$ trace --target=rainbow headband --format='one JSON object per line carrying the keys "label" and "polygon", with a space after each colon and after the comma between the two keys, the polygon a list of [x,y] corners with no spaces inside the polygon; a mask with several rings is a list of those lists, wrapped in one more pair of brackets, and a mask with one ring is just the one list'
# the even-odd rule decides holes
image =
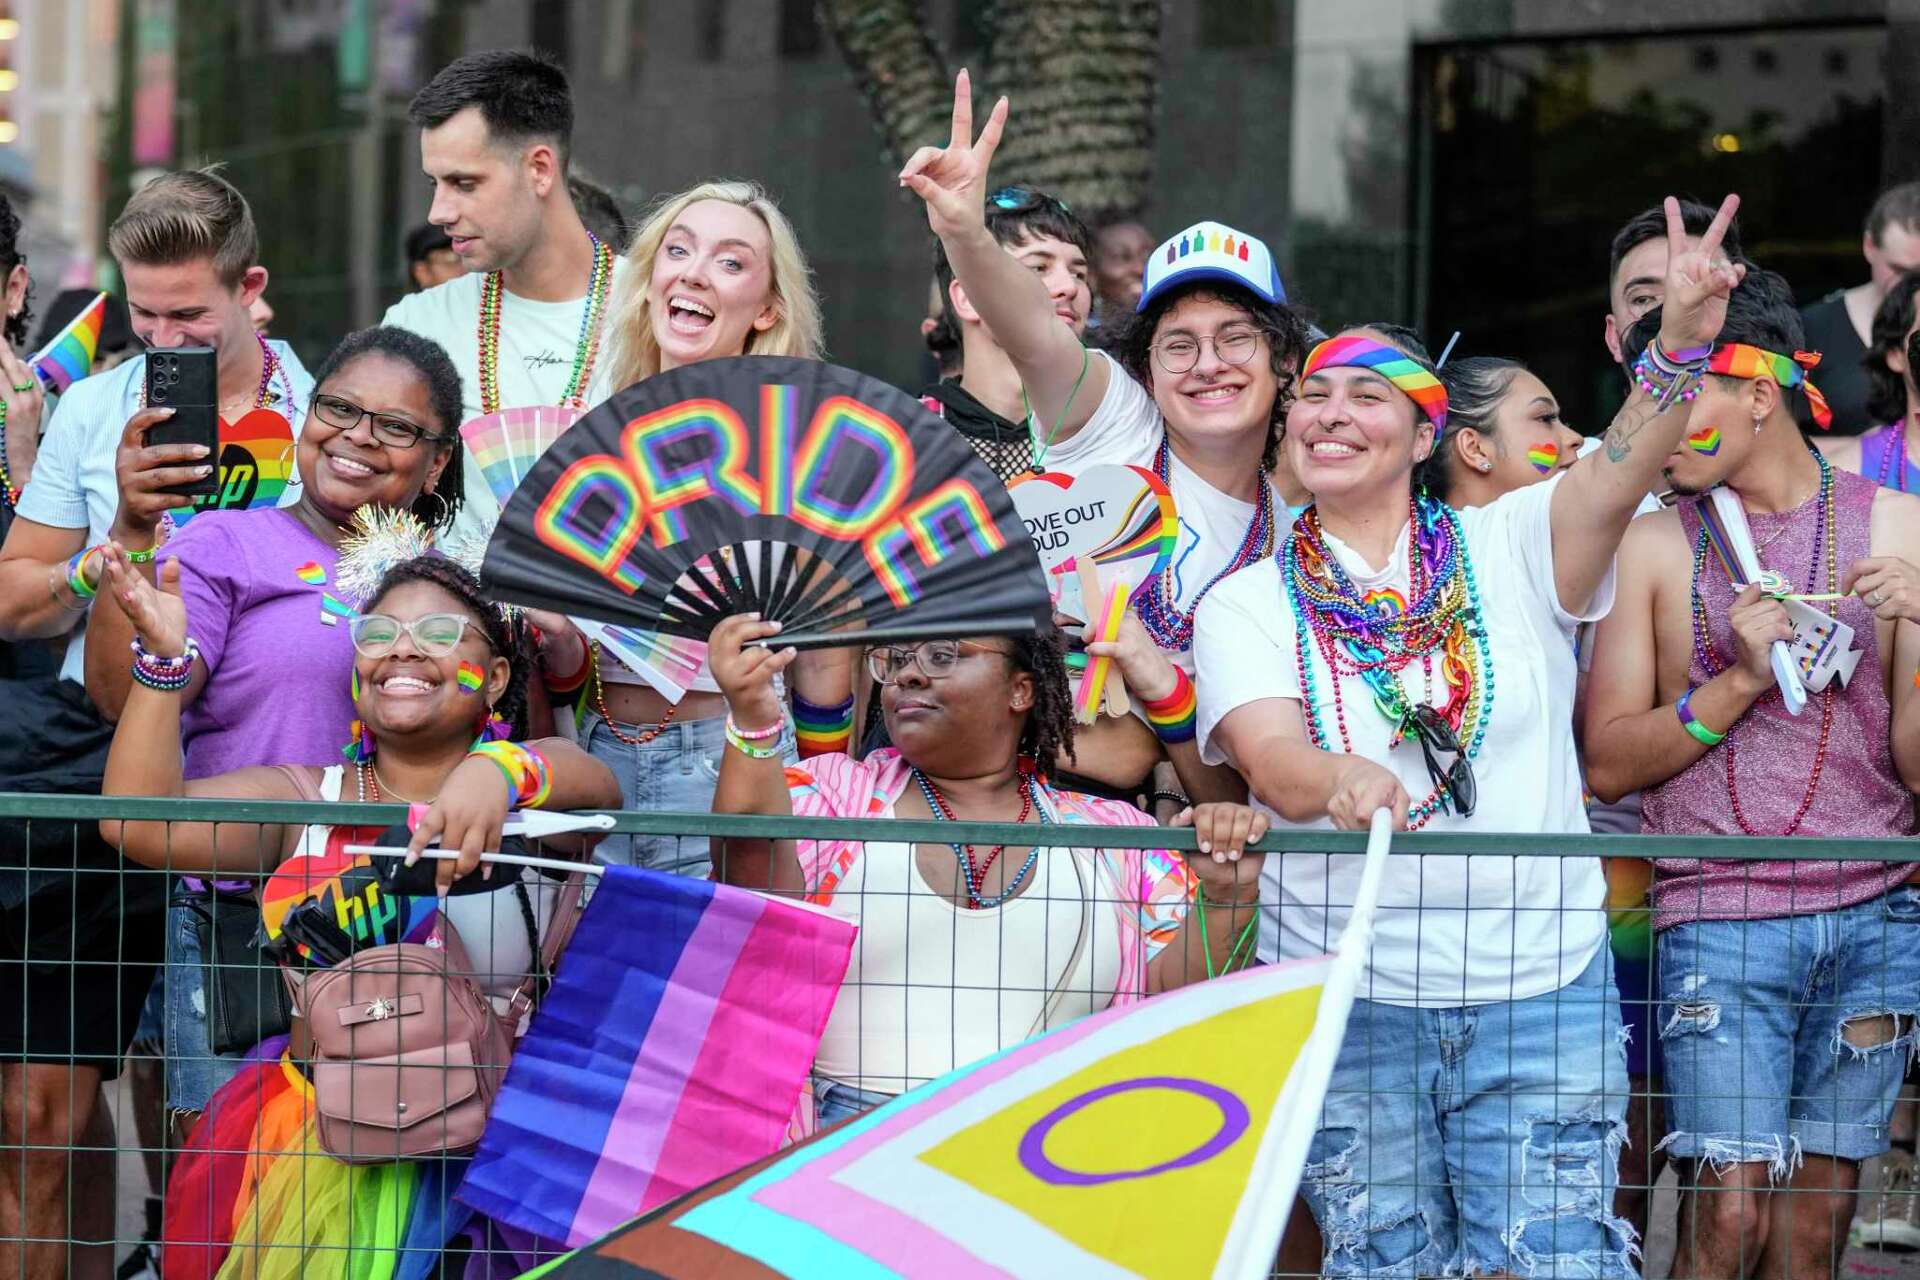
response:
{"label": "rainbow headband", "polygon": [[1308,356],[1301,375],[1303,380],[1324,369],[1336,367],[1364,367],[1386,379],[1413,400],[1425,418],[1434,425],[1436,438],[1444,434],[1448,408],[1448,398],[1445,388],[1434,374],[1399,350],[1364,337],[1348,335],[1327,339],[1314,347]]}
{"label": "rainbow headband", "polygon": [[1811,381],[1808,375],[1822,360],[1819,352],[1796,351],[1791,357],[1745,344],[1729,343],[1716,346],[1707,364],[1707,372],[1745,379],[1770,377],[1782,388],[1803,387],[1816,423],[1821,430],[1831,429],[1832,412],[1824,396]]}

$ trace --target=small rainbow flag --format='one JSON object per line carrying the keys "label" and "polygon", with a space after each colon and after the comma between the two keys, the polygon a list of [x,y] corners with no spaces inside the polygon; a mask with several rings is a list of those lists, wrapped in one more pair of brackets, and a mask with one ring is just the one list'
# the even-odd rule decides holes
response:
{"label": "small rainbow flag", "polygon": [[29,367],[44,383],[49,393],[62,393],[75,381],[85,377],[90,373],[104,323],[108,293],[101,292],[29,361]]}
{"label": "small rainbow flag", "polygon": [[343,618],[351,619],[356,616],[356,611],[350,606],[330,593],[323,592],[320,618],[322,623],[329,626],[337,625],[337,620]]}

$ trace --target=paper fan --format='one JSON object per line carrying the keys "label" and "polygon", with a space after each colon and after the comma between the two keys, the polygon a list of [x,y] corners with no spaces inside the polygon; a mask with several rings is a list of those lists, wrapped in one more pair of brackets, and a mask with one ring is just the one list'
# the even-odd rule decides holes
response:
{"label": "paper fan", "polygon": [[512,408],[474,418],[460,427],[460,433],[468,456],[482,474],[492,494],[503,507],[549,447],[581,416],[578,410],[562,406],[538,405]]}
{"label": "paper fan", "polygon": [[500,599],[700,641],[724,615],[752,610],[786,625],[780,643],[807,646],[875,641],[1035,631],[1051,618],[1039,559],[1005,488],[956,433],[899,389],[820,361],[738,356],[689,366],[636,383],[588,413],[549,450],[505,506],[485,560],[484,585]]}

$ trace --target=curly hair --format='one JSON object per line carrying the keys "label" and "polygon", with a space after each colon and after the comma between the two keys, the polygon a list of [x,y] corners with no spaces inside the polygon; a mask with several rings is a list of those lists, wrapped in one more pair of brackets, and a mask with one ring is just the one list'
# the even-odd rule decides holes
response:
{"label": "curly hair", "polygon": [[394,326],[374,326],[351,332],[336,345],[316,372],[313,384],[317,395],[343,367],[364,356],[379,355],[409,366],[425,381],[437,436],[436,447],[449,455],[433,493],[422,492],[410,508],[429,529],[448,530],[464,501],[464,452],[459,429],[464,415],[460,375],[444,349],[432,339]]}
{"label": "curly hair", "polygon": [[1920,269],[1905,273],[1893,284],[1874,315],[1867,352],[1862,361],[1869,380],[1868,410],[1874,424],[1900,421],[1905,417],[1908,402],[1907,379],[1920,376],[1920,370],[1910,369],[1904,377],[1887,366],[1885,357],[1893,351],[1905,349],[1908,332],[1913,327],[1916,315],[1916,295],[1920,295]]}
{"label": "curly hair", "polygon": [[1019,751],[1035,760],[1042,775],[1051,772],[1060,758],[1073,759],[1073,738],[1072,697],[1065,670],[1065,645],[1058,627],[1050,623],[1042,631],[1013,637],[1014,645],[1008,656],[1012,668],[1032,676],[1036,696],[1022,731]]}
{"label": "curly hair", "polygon": [[455,561],[436,555],[426,555],[403,561],[388,570],[365,606],[370,613],[389,592],[411,583],[423,583],[441,589],[456,599],[475,618],[494,652],[510,661],[510,680],[493,710],[511,724],[515,740],[523,739],[529,734],[527,689],[534,659],[523,618],[516,612],[510,620],[484,595],[476,578]]}
{"label": "curly hair", "polygon": [[[25,260],[18,243],[21,231],[21,220],[10,199],[0,192],[0,285],[4,285],[5,277],[11,273],[14,267],[23,264]],[[21,313],[7,317],[4,326],[5,339],[17,348],[27,343],[31,314],[31,281],[27,293],[23,299]]]}
{"label": "curly hair", "polygon": [[1133,315],[1108,349],[1133,378],[1152,394],[1151,351],[1159,321],[1176,305],[1191,298],[1212,298],[1241,310],[1267,338],[1271,368],[1281,384],[1270,409],[1262,465],[1271,470],[1277,463],[1281,436],[1292,397],[1290,389],[1308,349],[1306,323],[1289,305],[1268,303],[1248,290],[1216,280],[1204,280],[1183,288],[1171,289],[1153,299],[1146,309]]}

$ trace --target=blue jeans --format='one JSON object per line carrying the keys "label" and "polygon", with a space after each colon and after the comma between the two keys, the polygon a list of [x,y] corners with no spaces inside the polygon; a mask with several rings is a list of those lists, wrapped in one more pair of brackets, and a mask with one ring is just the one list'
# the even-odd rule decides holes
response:
{"label": "blue jeans", "polygon": [[1611,1213],[1627,1095],[1618,995],[1610,974],[1610,953],[1604,945],[1586,969],[1568,986],[1527,1000],[1450,1008],[1413,1008],[1356,999],[1302,1179],[1302,1189],[1323,1232],[1325,1275],[1412,1276],[1504,1271],[1518,1275],[1634,1277],[1633,1228]]}
{"label": "blue jeans", "polygon": [[816,1076],[813,1083],[818,1129],[825,1129],[892,1101],[895,1095],[864,1090]]}
{"label": "blue jeans", "polygon": [[1776,1179],[1789,1174],[1803,1152],[1857,1161],[1888,1151],[1890,1118],[1904,1072],[1916,1049],[1915,1020],[1920,1014],[1920,887],[1902,884],[1889,893],[1840,910],[1762,920],[1700,921],[1670,927],[1659,935],[1661,1037],[1665,1054],[1670,1134],[1663,1145],[1677,1158],[1704,1160],[1716,1166],[1765,1161]]}
{"label": "blue jeans", "polygon": [[[603,718],[594,715],[582,725],[582,746],[612,770],[621,787],[623,809],[642,811],[710,812],[722,754],[726,749],[723,717],[669,724],[656,738],[635,747],[616,738]],[[630,835],[615,833],[596,846],[594,856],[597,862],[635,866],[697,878],[707,878],[711,868],[709,841],[704,836]],[[782,734],[781,747],[789,763],[796,759],[791,729]],[[633,738],[655,726],[620,725],[621,732]]]}
{"label": "blue jeans", "polygon": [[217,1056],[211,1050],[201,950],[193,926],[193,914],[182,906],[168,906],[166,965],[163,973],[165,1090],[169,1110],[202,1112],[213,1093],[235,1075],[244,1063],[244,1054]]}

